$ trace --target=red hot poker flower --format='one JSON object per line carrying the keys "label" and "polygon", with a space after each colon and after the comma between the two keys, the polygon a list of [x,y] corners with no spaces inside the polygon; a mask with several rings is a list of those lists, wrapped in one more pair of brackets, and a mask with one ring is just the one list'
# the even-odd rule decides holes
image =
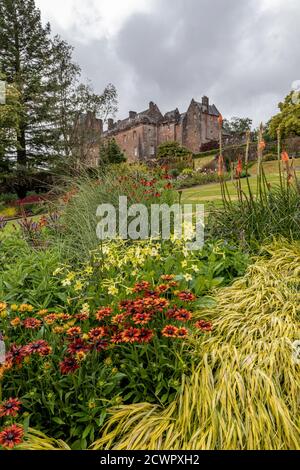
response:
{"label": "red hot poker flower", "polygon": [[21,405],[21,401],[15,398],[9,398],[8,400],[3,403],[0,407],[0,417],[4,417],[11,416],[15,417],[18,413],[20,411]]}
{"label": "red hot poker flower", "polygon": [[289,156],[287,152],[285,151],[284,150],[281,154],[281,158],[283,162],[288,162],[289,160]]}
{"label": "red hot poker flower", "polygon": [[22,427],[18,425],[14,424],[10,426],[9,426],[3,430],[0,434],[0,445],[3,447],[9,448],[11,449],[22,442],[24,434],[24,431]]}

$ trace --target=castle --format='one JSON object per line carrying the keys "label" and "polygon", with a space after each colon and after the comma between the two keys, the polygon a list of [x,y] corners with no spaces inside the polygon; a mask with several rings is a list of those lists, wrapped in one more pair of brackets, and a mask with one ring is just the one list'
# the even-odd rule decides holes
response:
{"label": "castle", "polygon": [[[108,119],[108,127],[106,131],[103,131],[103,124],[101,120],[96,119],[93,123],[91,121],[88,126],[96,127],[99,137],[106,139],[114,138],[120,148],[124,153],[129,163],[139,161],[148,160],[156,157],[158,148],[161,143],[168,141],[176,141],[190,150],[194,153],[199,153],[203,145],[213,141],[218,141],[219,135],[219,129],[218,118],[220,114],[215,105],[210,105],[208,97],[203,96],[202,101],[198,102],[192,99],[186,112],[180,113],[178,108],[168,112],[163,115],[156,104],[150,101],[148,109],[138,113],[130,110],[128,118],[114,122],[113,118]],[[91,159],[96,163],[98,152],[94,147],[94,156],[90,155]]]}

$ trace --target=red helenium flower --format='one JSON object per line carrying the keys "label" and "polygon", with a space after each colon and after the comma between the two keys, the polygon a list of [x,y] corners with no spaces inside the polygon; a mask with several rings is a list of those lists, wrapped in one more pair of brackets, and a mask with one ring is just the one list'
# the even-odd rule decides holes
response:
{"label": "red helenium flower", "polygon": [[28,318],[23,321],[23,326],[27,329],[36,329],[40,327],[42,322],[40,320],[33,318]]}
{"label": "red helenium flower", "polygon": [[0,444],[2,447],[6,447],[11,449],[15,446],[21,443],[22,443],[24,432],[23,428],[18,425],[14,424],[10,426],[9,426],[3,430],[0,434]]}
{"label": "red helenium flower", "polygon": [[45,340],[37,340],[37,341],[30,343],[26,346],[28,354],[32,354],[35,353],[41,356],[45,356],[50,354],[52,350],[52,349],[49,345]]}
{"label": "red helenium flower", "polygon": [[199,329],[205,332],[209,332],[212,331],[213,327],[212,323],[208,321],[203,320],[199,320],[199,321],[195,323],[195,326]]}
{"label": "red helenium flower", "polygon": [[79,367],[79,366],[77,362],[74,358],[70,357],[65,357],[61,363],[60,364],[60,370],[63,375],[68,375],[66,374],[74,373]]}
{"label": "red helenium flower", "polygon": [[21,401],[16,398],[9,398],[8,400],[3,403],[0,407],[0,417],[12,416],[15,417],[18,413],[21,407]]}
{"label": "red helenium flower", "polygon": [[124,342],[129,343],[133,343],[138,341],[139,337],[139,331],[137,328],[131,327],[123,331],[122,337]]}

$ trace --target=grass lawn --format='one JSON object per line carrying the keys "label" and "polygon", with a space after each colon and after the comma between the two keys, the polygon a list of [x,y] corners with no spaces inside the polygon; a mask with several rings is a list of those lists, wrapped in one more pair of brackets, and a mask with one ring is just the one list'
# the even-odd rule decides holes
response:
{"label": "grass lawn", "polygon": [[[183,190],[182,197],[182,203],[197,203],[201,204],[212,203],[216,205],[220,205],[222,200],[220,187],[220,183],[210,183],[210,184],[193,187]],[[279,184],[278,165],[278,161],[272,161],[268,162],[264,162],[264,169],[269,183],[273,186]],[[257,170],[257,163],[248,172],[252,175],[249,179],[251,189],[255,195],[256,192],[256,186],[257,182],[256,178]],[[237,194],[235,184],[228,180],[227,184],[229,192],[232,198],[232,200],[237,199]],[[248,195],[248,191],[246,178],[242,178],[242,188]],[[300,159],[296,159],[296,169],[298,174],[300,174]]]}

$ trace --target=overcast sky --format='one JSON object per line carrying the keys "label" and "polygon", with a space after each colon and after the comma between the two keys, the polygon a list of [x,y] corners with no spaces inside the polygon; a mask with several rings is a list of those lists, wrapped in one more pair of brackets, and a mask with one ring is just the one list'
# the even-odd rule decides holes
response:
{"label": "overcast sky", "polygon": [[278,102],[290,91],[292,82],[300,79],[300,0],[36,0],[44,21],[50,21],[53,33],[58,33],[75,47],[74,56],[82,68],[84,78],[89,78],[97,92],[101,92],[107,83],[111,82],[117,87],[119,98],[119,118],[127,117],[128,110],[141,111],[147,108],[149,100],[156,102],[163,113],[177,107],[182,112],[186,110],[191,98],[199,100],[205,93],[225,117],[237,116],[253,118],[255,126],[260,120],[265,121],[276,112]]}

